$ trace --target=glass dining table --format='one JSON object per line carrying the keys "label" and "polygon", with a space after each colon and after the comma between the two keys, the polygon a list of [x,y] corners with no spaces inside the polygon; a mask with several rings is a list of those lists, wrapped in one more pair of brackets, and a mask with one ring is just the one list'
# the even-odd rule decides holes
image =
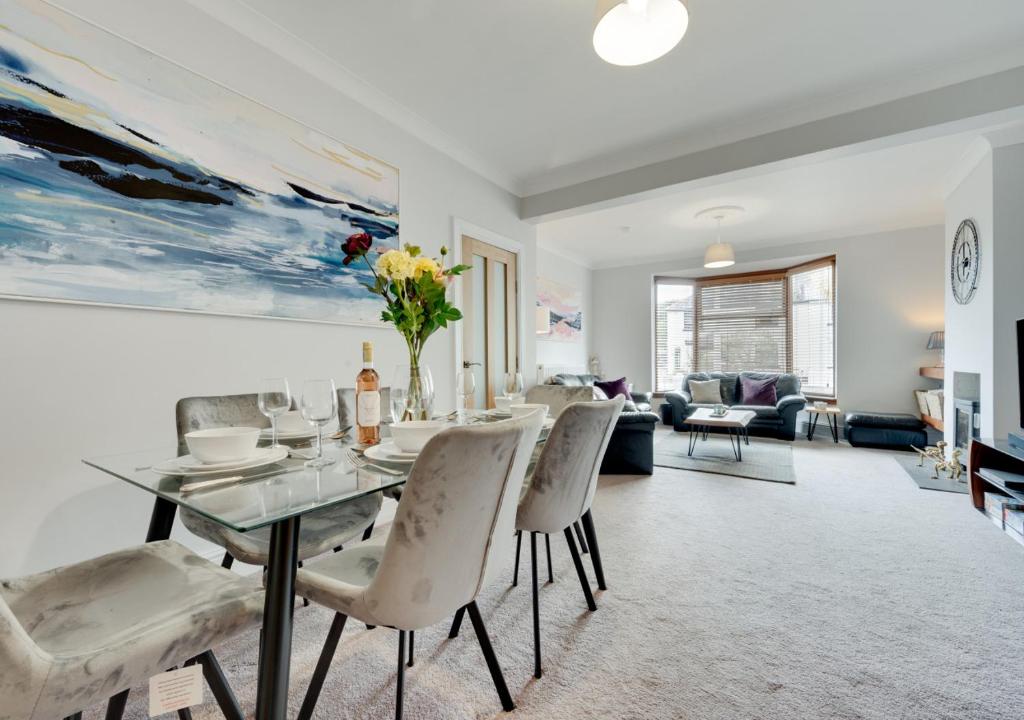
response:
{"label": "glass dining table", "polygon": [[[306,468],[301,457],[290,457],[275,464],[240,472],[224,473],[238,480],[204,489],[182,491],[186,478],[159,474],[153,468],[179,455],[176,444],[138,452],[83,459],[84,463],[155,496],[145,542],[169,539],[178,507],[195,512],[210,521],[242,533],[270,526],[270,547],[265,579],[265,599],[262,639],[259,657],[256,720],[282,720],[286,717],[298,547],[301,518],[307,514],[404,485],[412,465],[384,463],[359,467],[346,454],[352,450],[361,455],[361,448],[348,436],[334,442],[325,442],[324,454],[337,460],[324,468]],[[501,418],[481,411],[469,412],[452,421],[454,425],[497,421]],[[538,449],[546,439],[552,420],[548,420],[538,442]]]}

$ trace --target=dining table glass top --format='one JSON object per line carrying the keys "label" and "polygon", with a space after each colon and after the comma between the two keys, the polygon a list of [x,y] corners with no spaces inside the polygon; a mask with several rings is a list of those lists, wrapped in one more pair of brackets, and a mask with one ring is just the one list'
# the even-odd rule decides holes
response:
{"label": "dining table glass top", "polygon": [[[84,463],[183,508],[188,509],[232,530],[246,532],[404,485],[412,463],[381,462],[359,467],[347,456],[350,450],[361,456],[362,449],[349,435],[337,441],[324,441],[324,455],[335,460],[333,464],[319,468],[307,468],[303,457],[289,457],[279,462],[247,470],[227,472],[217,475],[189,478],[159,474],[153,468],[180,455],[175,444],[147,450],[82,459]],[[468,411],[452,421],[452,425],[492,422],[503,419],[481,411]],[[223,477],[237,478],[225,484],[183,492],[182,487],[192,482]],[[538,441],[538,450],[546,438],[552,423],[549,419]]]}

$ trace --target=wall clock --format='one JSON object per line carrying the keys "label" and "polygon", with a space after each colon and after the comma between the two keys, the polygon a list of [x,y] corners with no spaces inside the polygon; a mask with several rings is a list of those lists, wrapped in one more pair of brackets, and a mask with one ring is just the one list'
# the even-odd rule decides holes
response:
{"label": "wall clock", "polygon": [[950,277],[953,294],[956,301],[960,304],[968,304],[972,299],[977,287],[980,268],[980,248],[977,230],[973,220],[966,219],[960,223],[955,235],[951,254]]}

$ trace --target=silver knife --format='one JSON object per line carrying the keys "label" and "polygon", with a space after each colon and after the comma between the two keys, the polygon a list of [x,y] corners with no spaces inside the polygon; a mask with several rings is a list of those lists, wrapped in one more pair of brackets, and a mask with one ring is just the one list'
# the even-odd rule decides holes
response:
{"label": "silver knife", "polygon": [[237,475],[203,480],[182,484],[179,489],[179,493],[184,494],[197,491],[215,488],[223,485],[273,477],[306,469],[303,464],[287,468],[281,470],[271,471],[253,475]]}

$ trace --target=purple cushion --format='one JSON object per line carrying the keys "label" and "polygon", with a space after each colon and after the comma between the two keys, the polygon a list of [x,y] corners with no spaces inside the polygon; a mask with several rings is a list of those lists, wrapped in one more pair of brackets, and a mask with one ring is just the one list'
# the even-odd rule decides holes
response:
{"label": "purple cushion", "polygon": [[627,399],[625,400],[630,400],[629,387],[624,377],[615,380],[601,381],[595,381],[594,386],[602,390],[609,399],[615,398],[616,396],[621,395]]}
{"label": "purple cushion", "polygon": [[739,404],[757,406],[777,406],[777,393],[776,386],[779,379],[777,376],[762,379],[748,377],[741,374],[740,378],[741,400]]}

